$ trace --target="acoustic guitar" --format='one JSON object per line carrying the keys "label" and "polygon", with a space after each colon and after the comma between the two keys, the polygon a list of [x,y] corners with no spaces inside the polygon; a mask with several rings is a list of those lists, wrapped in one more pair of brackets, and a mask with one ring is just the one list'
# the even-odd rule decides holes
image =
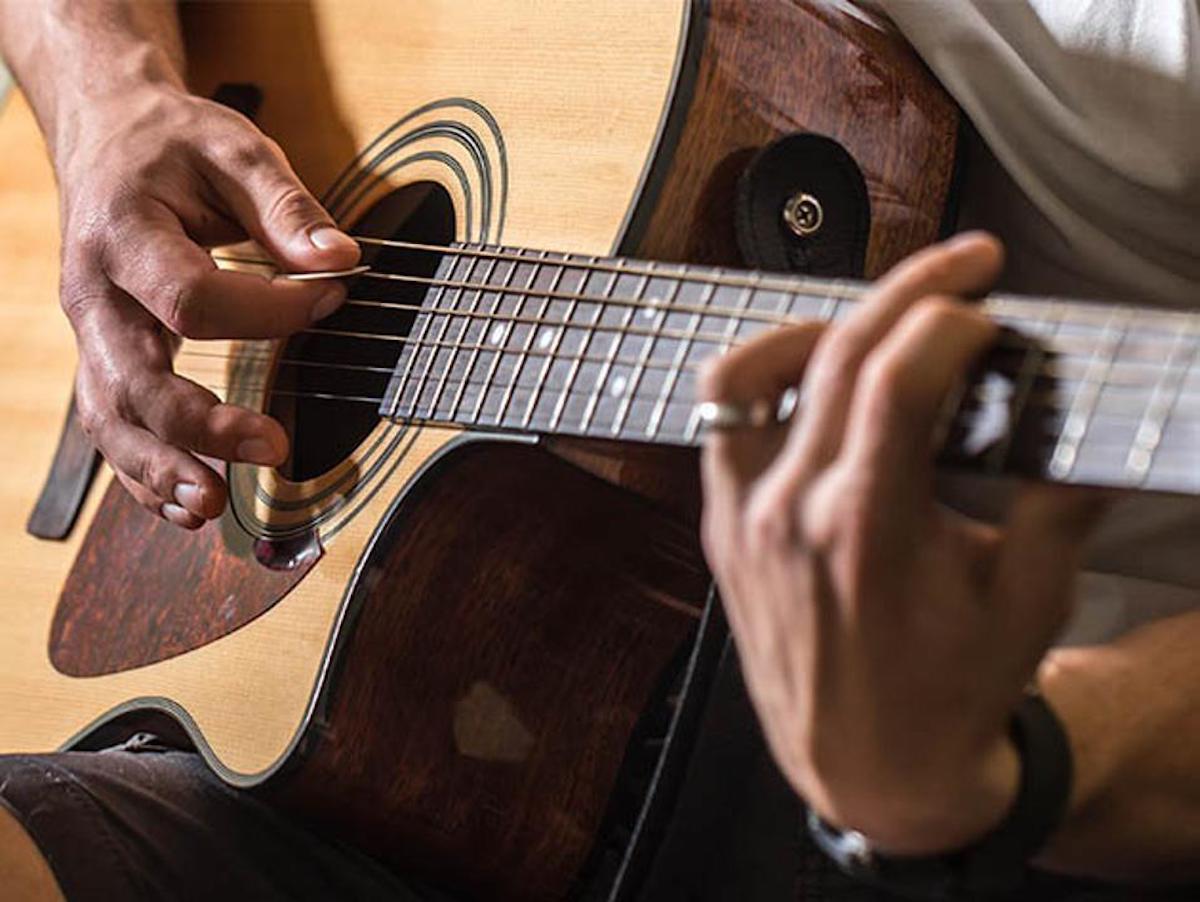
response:
{"label": "acoustic guitar", "polygon": [[[535,4],[511,0],[315,0],[311,2],[183,4],[193,88],[253,115],[341,223],[361,241],[369,270],[350,280],[348,305],[308,331],[282,342],[184,342],[176,367],[229,399],[272,412],[290,429],[293,453],[280,469],[230,465],[227,513],[194,534],[175,529],[139,509],[101,468],[68,409],[74,359],[70,330],[57,307],[56,190],[32,116],[18,95],[0,115],[2,266],[0,509],[0,752],[94,747],[147,727],[194,744],[218,775],[360,845],[398,869],[422,875],[471,898],[557,900],[626,886],[653,812],[669,809],[663,762],[683,742],[682,717],[708,627],[709,581],[696,538],[697,362],[759,331],[794,319],[843,316],[870,277],[940,235],[952,199],[959,112],[897,35],[824,2],[569,0]],[[1011,327],[960,404],[945,458],[983,471],[1158,490],[1200,492],[1198,322],[1194,314],[993,297],[988,310]],[[270,265],[245,247],[215,251],[222,266]]]}

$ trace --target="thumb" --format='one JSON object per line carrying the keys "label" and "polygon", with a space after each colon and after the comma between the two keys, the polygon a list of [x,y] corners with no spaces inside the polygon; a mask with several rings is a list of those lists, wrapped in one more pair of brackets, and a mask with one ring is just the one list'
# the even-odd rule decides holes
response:
{"label": "thumb", "polygon": [[276,144],[260,134],[261,147],[253,154],[239,153],[236,171],[217,160],[216,187],[239,223],[285,270],[296,272],[348,269],[358,264],[361,249],[354,240],[337,228],[332,218],[304,186]]}

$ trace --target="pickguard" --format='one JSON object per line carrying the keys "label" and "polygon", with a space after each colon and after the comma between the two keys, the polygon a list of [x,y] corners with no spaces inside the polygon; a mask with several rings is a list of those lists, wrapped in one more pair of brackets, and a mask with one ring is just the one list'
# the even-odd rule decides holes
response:
{"label": "pickguard", "polygon": [[194,532],[186,532],[148,513],[114,480],[110,485],[66,581],[52,623],[48,653],[55,668],[68,676],[83,677],[116,673],[184,654],[233,632],[273,607],[308,573],[320,554],[302,556],[292,569],[271,569],[256,560],[252,538],[219,519]]}

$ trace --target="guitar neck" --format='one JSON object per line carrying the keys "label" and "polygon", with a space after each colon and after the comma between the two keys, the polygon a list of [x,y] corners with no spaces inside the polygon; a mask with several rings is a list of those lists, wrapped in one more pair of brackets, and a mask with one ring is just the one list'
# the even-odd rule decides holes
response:
{"label": "guitar neck", "polygon": [[[694,404],[699,364],[767,329],[802,320],[834,321],[846,315],[866,289],[859,283],[471,245],[450,248],[433,278],[388,276],[427,283],[424,302],[389,383],[380,413],[391,419],[460,425],[476,429],[576,436],[687,446],[700,442],[701,425]],[[943,461],[990,473],[1012,473],[1061,482],[1200,494],[1200,316],[1194,313],[996,295],[983,302],[989,314],[1007,328],[964,392],[948,426]]]}

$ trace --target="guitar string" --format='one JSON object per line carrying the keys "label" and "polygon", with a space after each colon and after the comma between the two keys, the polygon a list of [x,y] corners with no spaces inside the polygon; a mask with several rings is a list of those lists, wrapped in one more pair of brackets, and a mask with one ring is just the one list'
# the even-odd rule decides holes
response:
{"label": "guitar string", "polygon": [[[724,308],[660,304],[632,299],[601,300],[592,296],[532,291],[502,291],[488,288],[480,283],[465,283],[452,280],[437,280],[421,281],[419,277],[394,277],[436,288],[452,288],[490,294],[511,295],[525,297],[551,297],[558,300],[591,303],[609,307],[638,309],[656,314],[680,312],[743,322],[769,322],[763,319],[752,320],[742,315],[733,316]],[[453,307],[425,306],[401,302],[355,299],[344,301],[344,306],[367,308],[405,310],[421,313],[483,319],[499,322],[551,327],[584,328],[586,324],[495,312],[470,312]],[[631,335],[680,340],[687,338],[704,343],[723,344],[727,341],[726,333],[698,332],[693,334],[690,330],[599,323],[586,325],[588,329]],[[1074,347],[1091,349],[1093,345],[1085,338],[1072,339],[1066,335],[1054,338],[1055,347],[1047,350],[1058,352]],[[1002,333],[997,344],[1026,350],[1030,345],[1018,335]],[[825,321],[816,316],[807,320],[801,314],[771,320],[770,325],[798,325],[808,321]],[[1159,359],[1155,352],[1160,343],[1156,340],[1145,352],[1153,359]],[[1136,342],[1137,346],[1144,347],[1146,342]]]}
{"label": "guitar string", "polygon": [[[373,272],[366,272],[359,276],[422,285],[433,288],[527,297],[540,297],[577,303],[582,302],[611,307],[630,307],[657,314],[680,313],[776,325],[801,324],[807,319],[801,314],[783,316],[766,314],[755,315],[751,309],[732,315],[732,309],[670,302],[660,304],[652,299],[611,297],[607,298],[575,292],[544,291],[536,289],[522,290],[487,283]],[[343,306],[403,310],[434,315],[474,317],[496,321],[556,327],[583,327],[580,323],[556,321],[491,312],[469,312],[455,307],[427,306],[412,303],[359,299],[345,301]],[[668,330],[642,326],[627,326],[597,323],[593,328],[597,330],[680,340],[687,338],[706,343],[721,344],[726,340],[724,334],[698,332],[693,336],[689,330]],[[1144,349],[1148,355],[1157,360],[1155,353],[1161,346],[1172,344],[1170,340],[1145,340],[1133,335],[1135,346]],[[1081,337],[1057,336],[1055,351],[1066,350],[1069,346],[1092,347],[1087,338]],[[1023,348],[1028,347],[1019,337],[1001,334],[999,344]],[[854,296],[821,298],[805,296],[809,300],[853,300]],[[1170,317],[1190,317],[1191,313],[1165,313]],[[996,318],[1002,318],[1004,314],[997,311]]]}
{"label": "guitar string", "polygon": [[[381,404],[383,397],[340,394],[329,392],[299,392],[273,388],[271,394],[320,400]],[[330,363],[282,358],[277,364],[340,370],[351,370],[393,375],[396,367],[370,366],[342,363]],[[423,342],[399,336],[386,336],[400,343],[415,343],[418,348],[436,346],[456,351],[472,349],[501,355],[508,352],[486,345],[473,345],[461,342]],[[234,359],[246,362],[269,363],[275,355],[239,354],[233,355],[184,349],[179,356],[201,357],[223,361]],[[475,380],[451,373],[453,362],[448,362],[441,376],[436,378],[465,386],[470,385],[481,389],[481,399],[498,384],[487,380]],[[1027,398],[1024,409],[1067,415],[1068,409],[1056,403],[1045,403],[1047,395],[1053,400],[1057,395],[1043,391],[1035,393],[1036,403]],[[609,359],[585,355],[548,355],[530,350],[530,356],[544,356],[567,362],[575,360],[600,364]],[[1108,422],[1128,423],[1141,422],[1141,416],[1102,412],[1097,415]],[[269,385],[242,383],[235,388],[245,391],[266,391]],[[1181,385],[1177,402],[1190,403],[1196,396]],[[677,368],[665,363],[656,363],[659,368],[693,371],[699,368],[696,364],[686,364]],[[232,387],[209,383],[210,390],[227,393]],[[616,366],[632,366],[636,362],[626,358],[615,358]],[[532,393],[534,386],[515,384],[512,390]],[[375,337],[368,333],[331,333]],[[1142,407],[1134,398],[1133,407],[1140,412]],[[1068,384],[1087,380],[1061,379]],[[414,399],[413,406],[419,406],[420,397]],[[1135,385],[1149,386],[1155,383],[1143,382]],[[590,390],[580,389],[585,395]],[[1125,448],[1123,443],[1114,447]],[[1164,455],[1172,452],[1164,449]]]}
{"label": "guitar string", "polygon": [[[760,322],[776,324],[796,324],[806,321],[801,315],[776,316],[772,315],[750,316],[751,311],[740,311],[733,315],[733,309],[670,303],[659,304],[636,298],[603,297],[578,293],[515,289],[505,285],[449,279],[436,279],[388,273],[363,273],[368,276],[425,285],[432,288],[465,290],[502,295],[520,295],[524,297],[550,297],[572,302],[582,302],[614,307],[632,307],[657,314],[678,312],[730,319],[737,322]],[[693,341],[721,345],[727,343],[727,333],[710,333],[602,323],[586,324],[494,312],[468,311],[456,307],[424,306],[418,303],[349,299],[344,306],[404,310],[422,314],[454,316],[553,328],[584,328],[620,334]],[[1085,337],[1074,338],[1059,335],[1054,337],[1054,348],[1040,350],[1059,355],[1077,348],[1085,348],[1085,356],[1089,356],[1093,346]],[[1029,346],[1019,336],[1004,332],[998,338],[998,345],[1027,350]],[[351,336],[370,340],[392,340],[395,336],[372,333],[358,333]],[[1145,341],[1135,341],[1134,346],[1145,349],[1156,362],[1160,358],[1152,353],[1160,341],[1154,341],[1148,349]],[[315,327],[302,332],[341,334],[336,330]],[[826,303],[833,298],[822,298]]]}
{"label": "guitar string", "polygon": [[[1192,450],[1160,446],[1155,457],[1155,466],[1160,470],[1190,470],[1195,463],[1196,455]],[[288,390],[272,390],[272,394],[299,399],[328,400],[343,403],[364,403],[378,406],[388,399],[382,397],[332,394],[317,392],[299,392]],[[1087,443],[1088,452],[1103,455],[1121,455],[1128,451],[1129,443],[1121,441],[1111,442],[1092,440]],[[969,433],[976,424],[989,418],[989,414],[981,409],[961,412],[955,419]],[[437,415],[436,411],[428,415],[388,418],[410,424],[438,426],[447,425],[447,421]],[[475,421],[472,425],[484,429],[495,428],[503,431],[509,429],[501,419],[491,423]],[[222,386],[209,384],[203,386],[213,391],[222,391]],[[522,431],[539,432],[537,428],[531,427]],[[530,387],[518,387],[518,391],[529,391]],[[587,390],[579,390],[585,394]]]}
{"label": "guitar string", "polygon": [[[465,351],[504,354],[516,353],[509,348],[497,345],[456,341],[448,342],[402,336],[326,328],[309,328],[300,333],[360,340],[384,341],[414,347],[416,352],[428,348],[438,351],[448,349],[452,355]],[[556,329],[582,329],[612,332],[622,336],[629,334],[652,336],[662,334],[654,330],[646,330],[634,333],[620,327],[549,322],[529,317],[511,317],[480,312],[470,314],[464,311],[461,315],[469,320],[473,316],[520,324],[543,325]],[[1069,366],[1079,362],[1075,355],[1056,355],[1052,350],[1042,355],[1047,358],[1035,372],[1035,376],[1065,380],[1062,370],[1064,364]],[[548,354],[531,348],[528,353],[533,356],[547,356],[568,362],[604,364],[609,358],[577,354]],[[1152,390],[1158,383],[1156,379],[1126,381],[1111,371],[1103,380],[1094,380],[1111,387],[1144,387]],[[186,346],[177,357],[195,356],[229,360],[246,358],[245,353],[204,353]],[[688,371],[698,370],[701,364],[687,363],[678,366],[668,361],[647,360],[644,365],[652,369]],[[719,340],[709,337],[693,340],[722,347],[728,342],[728,335],[722,335]],[[1116,366],[1124,369],[1152,366],[1148,362],[1118,361]],[[316,370],[325,365],[334,370],[345,366],[313,361],[308,364]],[[619,366],[633,366],[638,362],[627,358],[617,358],[612,362]],[[1181,397],[1191,397],[1192,391],[1181,385]],[[688,339],[691,335],[685,330],[676,340]],[[1018,361],[1015,366],[1020,367],[1024,361]],[[1003,373],[1007,370],[996,368]]]}
{"label": "guitar string", "polygon": [[[595,270],[620,275],[642,275],[643,282],[655,277],[668,279],[677,285],[684,280],[724,285],[741,285],[761,290],[772,284],[769,280],[756,276],[738,278],[660,269],[656,270],[627,265],[608,265],[590,260],[554,259],[542,254],[535,258],[519,253],[467,249],[381,239],[358,238],[364,243],[438,252],[449,256],[513,261],[506,278],[510,280],[518,265],[524,263],[532,264],[535,270],[540,266],[552,266],[563,272],[567,269]],[[375,272],[363,274],[373,277],[426,285],[444,290],[448,288],[493,293],[563,299],[573,302],[582,301],[605,305],[634,307],[655,313],[682,312],[719,317],[731,313],[729,309],[674,303],[647,303],[642,299],[591,296],[578,292],[541,291],[530,288],[513,290],[511,286],[451,279],[426,278],[392,273]],[[584,327],[569,321],[549,321],[539,318],[461,310],[457,308],[424,307],[414,304],[350,299],[347,305],[392,309],[405,309],[421,314],[456,316],[491,320],[499,322],[549,327],[555,330]],[[610,332],[622,337],[628,334],[645,336],[649,339],[687,340],[724,346],[728,343],[727,333],[719,335],[623,325],[605,325],[598,322],[587,326],[590,330]],[[304,332],[372,340],[412,341],[398,336],[349,332],[317,327]],[[800,322],[802,318],[797,316],[760,314],[742,309],[733,320],[772,323]],[[455,352],[470,349],[503,354],[509,349],[450,342]],[[304,365],[316,368],[351,369],[353,365],[305,361]],[[787,293],[795,295],[795,288],[804,282],[794,279],[774,282]],[[692,366],[677,367],[663,362],[646,360],[641,363],[652,368],[687,370]],[[269,261],[244,258],[216,257],[222,259],[271,267]],[[557,355],[558,359],[591,362],[614,362],[583,356]],[[1065,342],[1062,336],[1056,336],[1053,353],[1061,356]],[[1049,359],[1040,371],[1041,376],[1050,373],[1055,363],[1052,355],[1046,355]],[[844,298],[856,298],[860,292],[858,288],[847,288]],[[452,360],[441,377],[451,379]],[[1180,385],[1180,400],[1191,396]],[[447,344],[417,342],[418,347]],[[834,283],[824,283],[821,288],[842,287]],[[628,362],[618,358],[615,364],[628,367]],[[1004,341],[1008,333],[1002,333],[1000,344],[1012,343]],[[1137,365],[1130,361],[1120,361],[1120,365]],[[322,397],[334,399],[333,395],[322,393]],[[1166,314],[1176,318],[1180,314]]]}
{"label": "guitar string", "polygon": [[[319,330],[317,334],[341,337],[385,339],[420,349],[448,350],[453,354],[464,350],[505,355],[519,353],[513,350],[489,344],[418,339],[407,336],[377,336],[372,334],[337,330]],[[604,364],[608,362],[617,367],[643,366],[647,368],[683,373],[697,372],[703,367],[702,363],[675,364],[669,361],[649,359],[645,361],[627,357],[618,357],[610,362],[607,357],[584,354],[563,354],[531,349],[526,352],[528,356],[547,358],[552,361]],[[208,352],[185,346],[175,357],[254,363],[268,363],[276,359],[275,355],[240,352]],[[396,367],[370,366],[351,363],[279,358],[277,364],[307,367],[312,369],[357,370],[396,375]],[[1155,380],[1121,381],[1110,376],[1105,382],[1109,387],[1155,389],[1159,383]],[[1047,364],[1036,375],[1054,379],[1061,383],[1087,383],[1087,378],[1074,378],[1065,375]],[[1012,373],[1004,365],[991,368],[998,374],[1016,376],[1022,372],[1020,362],[1016,362]],[[1193,392],[1182,386],[1180,393],[1181,400],[1200,399],[1200,391]],[[445,368],[448,375],[452,360]],[[1139,403],[1135,397],[1131,403]]]}
{"label": "guitar string", "polygon": [[[681,266],[676,269],[652,269],[632,263],[609,264],[581,259],[539,259],[518,253],[436,245],[352,236],[359,243],[443,253],[446,257],[479,257],[525,264],[612,273],[636,277],[732,287],[748,287],[756,290],[787,293],[799,297],[823,302],[832,298],[856,301],[867,291],[867,283],[844,280],[815,281],[797,277],[777,277],[755,273],[747,275],[698,273]],[[665,312],[702,313],[720,317],[725,308],[703,308],[687,304],[647,304],[644,299],[616,297],[605,299],[575,292],[557,292],[545,294],[536,289],[520,291],[491,283],[476,283],[371,270],[357,276],[439,287],[512,294],[624,306],[648,307]],[[1056,303],[1062,305],[1077,326],[1087,320],[1088,310],[1068,306],[1059,300],[998,296],[995,301],[1008,306],[1035,303]],[[1144,315],[1185,322],[1195,329],[1200,325],[1200,314],[1190,311],[1146,310]],[[741,314],[740,319],[780,325],[800,321],[802,317],[757,312],[751,309]],[[275,263],[265,259],[214,255],[214,260],[275,268]]]}
{"label": "guitar string", "polygon": [[[350,401],[379,404],[386,400],[383,396],[341,394],[317,391],[300,391],[276,388],[268,383],[240,384],[235,387],[244,391],[264,391],[269,395],[337,401]],[[1126,424],[1141,422],[1137,416],[1127,416],[1110,413],[1100,413],[1097,418],[1110,422]],[[452,418],[444,417],[434,410],[429,413],[411,417],[394,417],[400,419],[430,420],[440,422],[457,422]],[[1064,416],[1069,415],[1069,409],[1053,404],[1040,404],[1031,408],[1046,411],[1053,411]],[[963,415],[992,415],[983,407],[962,408]],[[229,391],[230,386],[217,383],[199,383],[215,392]],[[468,378],[464,384],[477,388],[484,388],[487,384],[484,380]],[[518,384],[512,388],[518,392],[532,392],[535,386]],[[589,395],[592,389],[572,389],[572,394],[582,397]],[[975,396],[984,405],[990,400],[984,392],[977,392]],[[464,381],[460,377],[454,377],[451,384],[459,384]]]}
{"label": "guitar string", "polygon": [[[482,245],[459,244],[443,245],[360,236],[351,236],[357,243],[441,254],[450,257],[479,257],[538,265],[560,266],[571,269],[664,278],[688,282],[789,293],[823,300],[828,296],[856,300],[870,288],[869,282],[849,279],[816,280],[802,275],[752,272],[708,272],[689,269],[688,264],[678,264],[676,269],[655,269],[648,267],[649,262],[611,258],[611,262],[561,254],[538,260],[529,254],[540,253],[525,249],[488,248]],[[1005,304],[1030,304],[1063,303],[1058,299],[1040,299],[1003,295],[996,298]],[[275,262],[266,259],[234,258],[214,255],[214,259],[224,259],[277,269]],[[1194,312],[1153,309],[1146,312],[1169,317],[1181,317],[1193,320],[1200,318]],[[790,317],[748,311],[756,319],[777,323],[790,321]],[[1108,307],[1095,314],[1106,322]],[[1072,305],[1072,313],[1077,315],[1085,312]]]}
{"label": "guitar string", "polygon": [[[270,382],[227,384],[205,383],[205,387],[216,392],[248,391],[301,398],[308,397],[321,400],[383,403],[383,397],[342,394],[332,392],[310,391],[301,392],[274,388]],[[1053,391],[1042,390],[1030,394],[1021,410],[1065,416],[1069,415],[1070,408],[1054,402],[1061,396]],[[1141,423],[1144,405],[1133,399],[1120,413],[1104,410],[1097,413],[1096,417],[1110,423],[1130,424]],[[500,387],[494,380],[470,378],[470,374],[452,374],[446,371],[438,378],[454,385],[470,386],[480,389],[482,398],[492,389]],[[394,375],[395,368],[349,364],[330,364],[330,368]],[[984,406],[995,398],[983,386],[976,389],[976,396]],[[323,366],[313,361],[297,361],[284,359],[279,361],[279,365]],[[536,385],[515,383],[510,386],[513,391],[534,392]],[[265,356],[241,358],[247,362],[268,363],[272,358]],[[1200,393],[1182,396],[1179,400],[1189,403],[1200,398]],[[411,406],[432,407],[428,404],[421,404],[419,397],[408,401]],[[578,389],[575,394],[588,395],[592,389]],[[222,354],[204,355],[216,359],[223,359]],[[1072,385],[1084,380],[1069,380]]]}

